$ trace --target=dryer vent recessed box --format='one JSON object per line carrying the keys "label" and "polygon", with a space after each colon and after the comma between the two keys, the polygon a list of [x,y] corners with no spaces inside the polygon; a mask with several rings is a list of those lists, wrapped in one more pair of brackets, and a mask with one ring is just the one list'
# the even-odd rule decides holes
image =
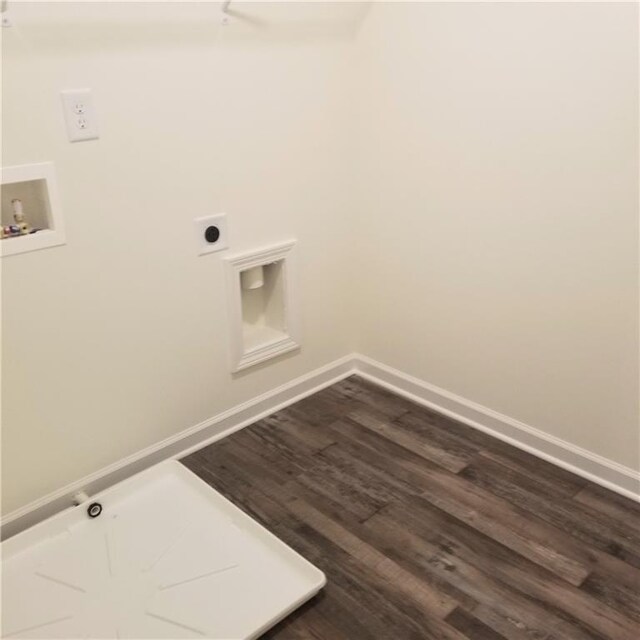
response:
{"label": "dryer vent recessed box", "polygon": [[295,290],[295,240],[226,259],[227,269],[228,301],[231,324],[231,368],[234,373],[283,354],[300,348],[300,340],[297,301]]}

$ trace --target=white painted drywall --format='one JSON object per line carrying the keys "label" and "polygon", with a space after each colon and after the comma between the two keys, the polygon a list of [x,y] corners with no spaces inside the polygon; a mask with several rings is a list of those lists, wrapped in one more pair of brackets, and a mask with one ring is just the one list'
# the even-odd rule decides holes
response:
{"label": "white painted drywall", "polygon": [[[14,28],[3,31],[3,165],[55,161],[67,231],[67,246],[3,259],[3,513],[13,509],[350,352],[349,299],[344,273],[347,257],[351,159],[348,113],[350,82],[344,64],[361,7],[310,5],[237,6],[248,18],[221,30],[217,5],[185,3],[80,3],[11,5]],[[303,350],[233,378],[230,374],[222,257],[297,237]],[[59,90],[91,87],[101,134],[99,141],[70,144],[66,138]],[[220,211],[229,212],[230,251],[198,257],[192,219]]]}
{"label": "white painted drywall", "polygon": [[360,86],[360,236],[362,274],[358,281],[361,305],[371,311],[360,323],[359,352],[629,467],[639,467],[638,335],[638,7],[631,4],[577,3],[394,4],[378,3],[360,32],[358,81]]}
{"label": "white painted drywall", "polygon": [[[220,32],[216,5],[184,3],[57,5],[12,6],[15,27],[3,32],[3,165],[53,160],[57,167],[67,227],[67,246],[3,260],[3,512],[9,511],[357,348],[364,354],[627,466],[638,467],[637,18],[633,5],[567,4],[377,4],[354,41],[363,6],[338,4],[241,6],[249,20]],[[193,217],[228,210],[232,253],[292,237],[298,237],[304,350],[235,378],[229,375],[222,253],[198,258],[190,231]],[[91,86],[102,133],[100,141],[71,145],[66,141],[58,91]]]}

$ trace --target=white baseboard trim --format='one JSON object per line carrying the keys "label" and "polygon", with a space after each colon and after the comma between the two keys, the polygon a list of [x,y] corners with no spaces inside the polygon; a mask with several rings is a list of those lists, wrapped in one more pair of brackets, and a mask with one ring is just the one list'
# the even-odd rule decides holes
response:
{"label": "white baseboard trim", "polygon": [[361,355],[355,355],[356,374],[391,391],[488,434],[633,500],[640,501],[640,472],[617,463],[495,411]]}
{"label": "white baseboard trim", "polygon": [[640,472],[621,465],[514,419],[359,354],[351,354],[297,378],[273,390],[200,423],[49,494],[7,515],[0,523],[2,540],[7,538],[71,506],[74,495],[80,491],[93,495],[163,460],[180,458],[217,440],[221,439],[354,373],[397,394],[475,428],[624,496],[640,502]]}
{"label": "white baseboard trim", "polygon": [[353,374],[355,370],[354,356],[349,355],[297,378],[275,389],[224,412],[102,469],[28,504],[4,517],[0,524],[1,539],[5,539],[71,506],[74,495],[82,490],[91,496],[153,465],[165,460],[180,458],[198,449],[224,437]]}

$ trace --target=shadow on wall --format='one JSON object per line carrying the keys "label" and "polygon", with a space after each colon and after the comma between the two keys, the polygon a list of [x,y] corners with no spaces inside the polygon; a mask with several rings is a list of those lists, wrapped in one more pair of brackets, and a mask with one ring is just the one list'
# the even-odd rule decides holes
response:
{"label": "shadow on wall", "polygon": [[36,38],[40,46],[55,49],[64,47],[71,39],[77,49],[94,50],[137,48],[144,46],[196,46],[207,45],[216,40],[222,40],[226,43],[316,43],[320,41],[348,40],[355,36],[370,6],[371,2],[300,2],[234,3],[228,10],[228,24],[222,25],[221,3],[136,2],[126,9],[127,19],[123,20],[122,2],[70,3],[36,3],[12,7],[12,21],[19,38],[21,30],[28,31],[30,37]]}

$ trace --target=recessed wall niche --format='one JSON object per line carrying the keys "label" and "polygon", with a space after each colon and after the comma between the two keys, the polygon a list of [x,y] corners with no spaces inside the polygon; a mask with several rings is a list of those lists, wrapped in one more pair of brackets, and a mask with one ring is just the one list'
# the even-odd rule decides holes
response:
{"label": "recessed wall niche", "polygon": [[[0,246],[0,252],[3,257],[65,244],[65,236],[53,164],[48,162],[44,163],[3,167],[1,178],[1,222],[3,230]],[[11,230],[23,225],[23,233],[13,234]],[[24,217],[21,225],[16,219],[16,213]]]}
{"label": "recessed wall niche", "polygon": [[231,368],[234,373],[300,347],[295,292],[295,241],[278,245],[226,259],[231,327]]}

